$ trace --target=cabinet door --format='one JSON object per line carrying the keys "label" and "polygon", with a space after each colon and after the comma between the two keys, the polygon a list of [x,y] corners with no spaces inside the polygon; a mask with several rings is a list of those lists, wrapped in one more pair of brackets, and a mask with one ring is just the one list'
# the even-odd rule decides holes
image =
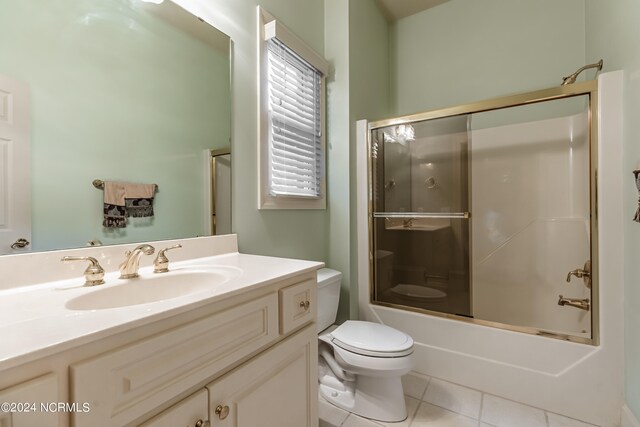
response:
{"label": "cabinet door", "polygon": [[0,427],[10,427],[59,426],[59,415],[56,405],[60,400],[58,396],[58,383],[55,374],[50,374],[14,386],[0,391],[0,403],[10,403],[10,410],[15,409],[15,412],[0,411]]}
{"label": "cabinet door", "polygon": [[210,418],[214,427],[317,427],[317,338],[315,322],[301,331],[248,362],[225,376],[209,385]]}
{"label": "cabinet door", "polygon": [[208,396],[207,391],[203,389],[172,406],[138,427],[203,427],[208,426]]}

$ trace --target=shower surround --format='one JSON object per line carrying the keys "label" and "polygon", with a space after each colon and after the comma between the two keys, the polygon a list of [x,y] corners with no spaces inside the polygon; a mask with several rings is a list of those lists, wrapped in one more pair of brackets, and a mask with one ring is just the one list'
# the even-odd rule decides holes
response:
{"label": "shower surround", "polygon": [[[599,279],[599,344],[594,346],[520,333],[372,304],[369,284],[367,184],[366,122],[358,122],[358,229],[358,269],[360,318],[384,323],[409,333],[416,342],[416,373],[433,376],[602,426],[616,426],[619,422],[623,399],[623,337],[622,290],[623,276],[622,235],[621,150],[622,72],[605,73],[599,77],[597,199],[598,239]],[[574,147],[566,153],[540,162],[523,153],[514,157],[511,166],[523,168],[518,180],[504,188],[496,168],[489,164],[484,168],[472,161],[471,176],[473,221],[497,221],[500,217],[494,212],[496,196],[513,201],[514,190],[529,197],[517,197],[518,203],[502,206],[507,211],[519,210],[506,234],[473,235],[472,265],[474,280],[493,282],[498,291],[508,283],[512,286],[514,277],[499,283],[511,263],[535,260],[552,250],[555,258],[579,267],[589,253],[567,253],[563,245],[588,239],[588,205],[580,198],[573,198],[579,185],[589,185],[569,177],[582,175],[575,169],[584,153],[581,149],[580,135],[571,135],[565,123],[558,126],[558,132]],[[505,126],[479,126],[471,137],[475,159],[481,160],[483,143],[485,150],[510,141],[497,141],[489,134],[508,131]],[[523,305],[516,313],[552,330],[554,326],[543,322],[561,322],[565,328],[567,319],[555,318],[547,313],[527,310],[528,300],[537,295],[517,295],[518,286],[509,289]],[[495,295],[491,299],[481,294],[473,296],[473,310],[497,317],[518,307],[504,307],[505,299]],[[539,281],[543,289],[547,275],[566,275],[565,267],[558,268],[533,261],[526,279]],[[565,296],[576,297],[584,287],[581,280],[574,279],[558,288]],[[534,188],[547,190],[549,203],[535,206]],[[554,163],[565,166],[564,176],[552,176],[546,168]],[[550,121],[551,132],[546,136],[538,130],[529,130],[538,137],[557,140]],[[566,306],[564,313],[574,317],[581,310]],[[572,333],[589,333],[579,321]],[[479,174],[484,176],[486,188],[478,187]],[[562,120],[579,122],[584,117],[574,116]],[[537,244],[528,244],[534,234]],[[501,266],[502,272],[496,276],[496,266]],[[486,204],[477,196],[483,192]],[[494,198],[493,208],[489,209],[489,200]],[[561,286],[555,278],[553,286]],[[473,292],[479,287],[474,283]]]}
{"label": "shower surround", "polygon": [[507,324],[526,325],[541,330],[590,338],[591,334],[591,312],[560,306],[555,302],[560,294],[582,299],[590,297],[589,287],[575,277],[569,284],[564,281],[568,272],[583,265],[590,257],[589,168],[588,118],[586,112],[570,116],[481,129],[471,131],[471,180],[473,188],[472,209],[474,225],[472,235],[473,315],[478,318]]}

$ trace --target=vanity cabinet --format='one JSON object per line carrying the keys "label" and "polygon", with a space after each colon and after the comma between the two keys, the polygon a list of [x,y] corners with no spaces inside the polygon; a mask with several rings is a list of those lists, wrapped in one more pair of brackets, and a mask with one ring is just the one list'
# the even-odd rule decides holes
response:
{"label": "vanity cabinet", "polygon": [[58,393],[58,382],[56,376],[52,373],[0,390],[0,404],[4,405],[0,413],[0,427],[22,427],[45,426],[58,426],[58,410],[57,404],[60,400]]}
{"label": "vanity cabinet", "polygon": [[208,385],[209,397],[210,418],[216,427],[317,427],[317,335],[314,323],[288,339],[270,349],[234,371]]}
{"label": "vanity cabinet", "polygon": [[198,319],[70,365],[69,389],[71,400],[89,402],[91,411],[71,414],[72,426],[77,427],[114,426],[176,427],[206,427],[208,420],[214,426],[273,427],[317,427],[317,379],[316,286],[315,272],[276,283],[263,290],[227,299],[221,307]]}
{"label": "vanity cabinet", "polygon": [[109,419],[109,425],[122,426],[127,425],[198,383],[219,373],[235,362],[278,340],[278,302],[275,292],[251,301],[233,306],[223,311],[119,349],[70,366],[72,398],[88,401],[92,408],[91,412],[74,414],[76,427],[94,427]]}
{"label": "vanity cabinet", "polygon": [[143,423],[138,427],[208,427],[209,423],[208,406],[208,395],[205,389],[200,391],[192,395],[162,412],[148,421]]}

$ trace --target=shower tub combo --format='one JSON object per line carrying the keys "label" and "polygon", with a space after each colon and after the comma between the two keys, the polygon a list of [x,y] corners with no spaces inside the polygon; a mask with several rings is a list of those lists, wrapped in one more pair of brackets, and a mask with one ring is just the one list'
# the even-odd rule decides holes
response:
{"label": "shower tub combo", "polygon": [[621,315],[623,270],[622,261],[621,130],[622,83],[621,72],[601,74],[600,79],[375,122],[358,121],[358,289],[360,318],[383,323],[410,334],[415,339],[416,373],[439,378],[599,425],[616,425],[622,404],[623,320]]}

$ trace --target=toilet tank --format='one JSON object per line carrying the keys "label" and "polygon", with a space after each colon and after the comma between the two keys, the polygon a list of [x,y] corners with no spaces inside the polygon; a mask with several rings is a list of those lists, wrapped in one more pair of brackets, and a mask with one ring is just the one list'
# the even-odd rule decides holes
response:
{"label": "toilet tank", "polygon": [[337,315],[340,293],[340,287],[342,274],[338,271],[326,268],[322,268],[317,272],[318,292],[318,311],[317,328],[318,332],[323,330],[334,324]]}

